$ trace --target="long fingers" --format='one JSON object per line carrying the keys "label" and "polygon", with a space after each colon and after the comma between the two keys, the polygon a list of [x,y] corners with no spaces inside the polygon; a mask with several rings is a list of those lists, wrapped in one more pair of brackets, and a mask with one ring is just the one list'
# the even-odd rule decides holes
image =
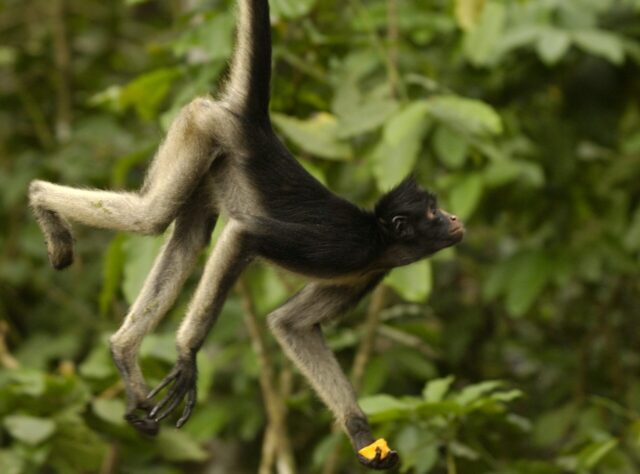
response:
{"label": "long fingers", "polygon": [[171,382],[176,378],[177,374],[173,373],[168,374],[151,392],[150,391],[146,398],[150,399],[154,397],[164,388]]}
{"label": "long fingers", "polygon": [[190,389],[187,395],[187,399],[185,405],[182,415],[176,424],[176,428],[181,428],[186,422],[189,418],[196,403],[196,391],[195,387]]}

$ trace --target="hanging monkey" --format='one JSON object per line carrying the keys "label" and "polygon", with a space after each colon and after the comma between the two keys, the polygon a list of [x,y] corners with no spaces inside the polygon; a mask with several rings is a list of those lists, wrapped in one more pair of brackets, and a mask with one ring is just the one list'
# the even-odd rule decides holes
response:
{"label": "hanging monkey", "polygon": [[[187,421],[196,403],[196,355],[218,316],[231,287],[248,263],[257,257],[312,279],[311,283],[268,316],[268,324],[282,348],[312,385],[349,437],[361,463],[372,469],[388,469],[398,464],[397,452],[389,450],[383,440],[375,441],[366,417],[358,405],[353,389],[324,340],[321,325],[349,310],[394,267],[407,265],[461,241],[465,230],[459,219],[439,208],[433,195],[421,189],[410,177],[379,199],[372,211],[364,210],[333,194],[304,170],[274,133],[269,114],[271,62],[271,42],[268,0],[240,0],[237,41],[228,79],[219,98],[199,97],[184,107],[174,120],[149,169],[142,188],[135,193],[80,189],[34,180],[29,187],[30,204],[44,234],[52,267],[62,270],[73,262],[73,239],[69,221],[100,228],[145,234],[160,234],[173,222],[173,229],[120,329],[110,339],[112,356],[125,384],[127,403],[125,419],[146,435],[158,433],[158,423],[185,401],[178,428]],[[220,213],[228,215],[228,221],[205,265],[204,271],[176,337],[178,359],[168,375],[153,391],[149,391],[136,358],[143,338],[169,310],[209,239]],[[152,399],[167,386],[167,394],[157,403]]]}

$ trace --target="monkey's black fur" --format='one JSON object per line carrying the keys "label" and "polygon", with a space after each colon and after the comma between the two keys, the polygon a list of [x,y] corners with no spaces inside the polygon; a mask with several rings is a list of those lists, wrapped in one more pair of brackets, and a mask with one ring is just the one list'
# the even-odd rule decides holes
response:
{"label": "monkey's black fur", "polygon": [[[196,404],[197,354],[220,312],[228,293],[245,266],[257,256],[312,279],[309,284],[268,316],[268,324],[282,348],[304,374],[343,428],[357,452],[376,441],[351,385],[323,339],[321,325],[353,307],[394,267],[409,264],[461,241],[465,230],[457,218],[438,208],[435,196],[421,189],[411,176],[383,196],[372,210],[361,209],[330,191],[304,170],[274,133],[268,112],[271,65],[271,43],[268,0],[241,0],[236,49],[223,95],[217,101],[210,97],[198,98],[183,108],[172,124],[139,192],[126,193],[72,188],[42,181],[30,183],[30,201],[46,240],[53,268],[62,269],[73,261],[73,241],[69,220],[98,227],[148,234],[161,233],[174,221],[173,229],[120,329],[110,339],[113,357],[123,380],[127,399],[126,420],[143,434],[156,435],[160,422],[185,401],[177,426],[185,424]],[[178,357],[175,366],[156,389],[149,391],[136,356],[143,339],[175,302],[180,290],[210,239],[211,231],[223,211],[229,219],[206,263],[203,274],[176,337]],[[359,455],[360,462],[372,469],[389,469],[398,463],[398,454],[392,451],[369,459]],[[158,403],[150,400],[167,386],[166,394]]]}

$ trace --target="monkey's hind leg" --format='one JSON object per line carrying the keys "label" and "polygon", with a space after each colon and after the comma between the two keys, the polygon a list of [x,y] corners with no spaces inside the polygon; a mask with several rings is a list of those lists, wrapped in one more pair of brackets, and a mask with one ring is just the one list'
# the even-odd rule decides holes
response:
{"label": "monkey's hind leg", "polygon": [[[309,381],[320,397],[330,409],[343,429],[348,435],[361,463],[372,469],[389,469],[397,465],[399,458],[395,451],[377,448],[383,440],[375,442],[367,418],[358,405],[354,391],[330,349],[326,345],[321,329],[319,324],[335,317],[355,304],[378,279],[354,286],[331,286],[314,283],[307,286],[291,300],[268,316],[268,322],[275,336],[285,352]],[[368,451],[372,451],[373,456],[367,456]]]}
{"label": "monkey's hind leg", "polygon": [[[155,435],[158,430],[158,423],[148,416],[154,404],[147,400],[148,388],[137,360],[137,354],[143,338],[159,321],[174,303],[184,282],[195,265],[198,255],[208,243],[215,221],[215,215],[203,211],[193,204],[193,208],[177,217],[173,233],[163,248],[143,286],[139,295],[129,311],[121,327],[110,339],[112,356],[124,382],[127,401],[125,419],[140,432],[149,435]],[[195,195],[192,202],[198,199]]]}
{"label": "monkey's hind leg", "polygon": [[214,159],[233,137],[235,120],[231,114],[211,99],[199,98],[185,106],[173,123],[151,166],[143,187],[139,192],[120,192],[79,189],[36,180],[31,183],[29,190],[30,203],[46,238],[51,262],[55,268],[63,268],[71,263],[73,254],[71,233],[67,220],[95,227],[147,234],[160,234],[174,220],[180,208],[189,198],[207,173]]}

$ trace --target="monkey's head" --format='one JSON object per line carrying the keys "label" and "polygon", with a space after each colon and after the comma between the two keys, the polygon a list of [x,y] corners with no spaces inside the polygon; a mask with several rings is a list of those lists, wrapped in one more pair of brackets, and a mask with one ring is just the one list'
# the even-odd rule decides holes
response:
{"label": "monkey's head", "polygon": [[408,177],[379,200],[375,207],[375,213],[383,234],[389,241],[392,254],[388,255],[397,266],[413,262],[430,255],[440,250],[458,243],[462,240],[465,232],[463,224],[456,216],[438,208],[436,196],[420,188],[413,177]]}

